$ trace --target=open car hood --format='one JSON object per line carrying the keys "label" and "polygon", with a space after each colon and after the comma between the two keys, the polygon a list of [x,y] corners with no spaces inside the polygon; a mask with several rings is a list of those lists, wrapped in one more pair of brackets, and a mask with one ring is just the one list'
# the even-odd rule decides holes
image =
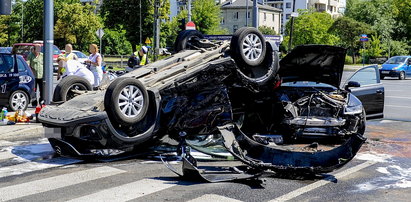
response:
{"label": "open car hood", "polygon": [[284,82],[297,81],[311,81],[329,84],[338,88],[340,84],[345,61],[346,49],[339,47],[324,45],[304,45],[295,47],[293,50],[280,61],[280,68],[278,73]]}

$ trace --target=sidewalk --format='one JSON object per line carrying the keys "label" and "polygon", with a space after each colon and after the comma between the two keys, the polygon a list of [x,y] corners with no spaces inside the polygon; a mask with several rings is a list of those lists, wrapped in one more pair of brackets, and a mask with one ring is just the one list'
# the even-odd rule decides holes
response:
{"label": "sidewalk", "polygon": [[[25,140],[23,139],[42,137],[44,132],[44,131],[43,127],[41,123],[35,123],[35,119],[28,123],[18,123],[14,125],[0,125],[0,140],[5,140],[9,141],[18,140]],[[31,114],[34,114],[35,108],[28,108],[29,109],[25,110]]]}
{"label": "sidewalk", "polygon": [[[344,71],[356,71],[364,66],[362,65],[354,64],[356,65],[344,65]],[[372,65],[376,65],[374,64],[365,64],[364,67]]]}

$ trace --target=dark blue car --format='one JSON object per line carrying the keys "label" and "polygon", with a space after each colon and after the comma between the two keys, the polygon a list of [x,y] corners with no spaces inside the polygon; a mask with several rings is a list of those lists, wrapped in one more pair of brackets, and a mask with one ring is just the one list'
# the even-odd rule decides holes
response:
{"label": "dark blue car", "polygon": [[2,107],[6,106],[9,111],[24,110],[27,108],[29,103],[34,103],[36,99],[35,92],[35,78],[33,73],[28,65],[22,56],[4,53],[0,53],[0,106]]}

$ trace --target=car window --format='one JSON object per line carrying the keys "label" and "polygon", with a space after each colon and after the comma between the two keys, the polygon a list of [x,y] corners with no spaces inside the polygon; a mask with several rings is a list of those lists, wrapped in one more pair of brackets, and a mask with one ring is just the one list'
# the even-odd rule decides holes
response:
{"label": "car window", "polygon": [[14,65],[13,57],[10,55],[0,55],[0,73],[13,73],[14,71],[13,67]]}
{"label": "car window", "polygon": [[14,53],[27,56],[30,52],[30,50],[32,46],[30,45],[17,45],[19,46],[14,46]]}
{"label": "car window", "polygon": [[359,82],[361,86],[365,85],[369,85],[376,84],[378,83],[377,79],[377,75],[376,68],[373,66],[369,67],[367,67],[355,73],[349,80],[350,81],[354,81]]}
{"label": "car window", "polygon": [[389,59],[389,60],[384,63],[386,64],[401,64],[405,62],[407,58],[408,57],[400,57],[396,56],[398,57],[393,57]]}
{"label": "car window", "polygon": [[79,58],[87,58],[87,57],[84,53],[80,52],[74,52],[77,56]]}
{"label": "car window", "polygon": [[24,63],[27,63],[21,59],[17,59],[18,70],[19,72],[23,72],[26,71],[26,65],[25,67]]}

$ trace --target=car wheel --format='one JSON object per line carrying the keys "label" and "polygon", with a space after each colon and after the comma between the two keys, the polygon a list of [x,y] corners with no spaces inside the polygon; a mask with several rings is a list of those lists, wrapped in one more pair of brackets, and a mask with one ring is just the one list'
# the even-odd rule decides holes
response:
{"label": "car wheel", "polygon": [[61,101],[65,102],[69,100],[74,98],[77,94],[72,91],[74,90],[87,91],[92,90],[92,87],[90,83],[84,78],[77,76],[67,76],[60,81],[56,87],[54,92],[53,99],[54,102],[61,102]]}
{"label": "car wheel", "polygon": [[189,41],[195,39],[197,40],[202,39],[204,38],[203,34],[200,31],[196,30],[185,30],[181,32],[180,32],[177,37],[175,42],[174,47],[175,52],[179,52],[183,50],[189,49]]}
{"label": "car wheel", "polygon": [[9,98],[9,106],[12,112],[13,111],[22,110],[26,110],[28,106],[29,102],[28,94],[21,90],[17,90],[13,92]]}
{"label": "car wheel", "polygon": [[399,80],[404,80],[405,78],[405,73],[404,72],[400,72],[399,76]]}
{"label": "car wheel", "polygon": [[104,105],[107,113],[111,121],[125,126],[132,125],[143,119],[147,111],[149,102],[148,98],[148,94],[145,88],[142,83],[138,80],[134,78],[119,78],[112,82],[107,89],[104,100]]}
{"label": "car wheel", "polygon": [[250,66],[255,66],[259,65],[263,62],[266,52],[266,45],[264,36],[255,28],[246,27],[238,30],[233,34],[230,45],[230,48],[232,52],[231,56],[239,65],[244,63]]}

